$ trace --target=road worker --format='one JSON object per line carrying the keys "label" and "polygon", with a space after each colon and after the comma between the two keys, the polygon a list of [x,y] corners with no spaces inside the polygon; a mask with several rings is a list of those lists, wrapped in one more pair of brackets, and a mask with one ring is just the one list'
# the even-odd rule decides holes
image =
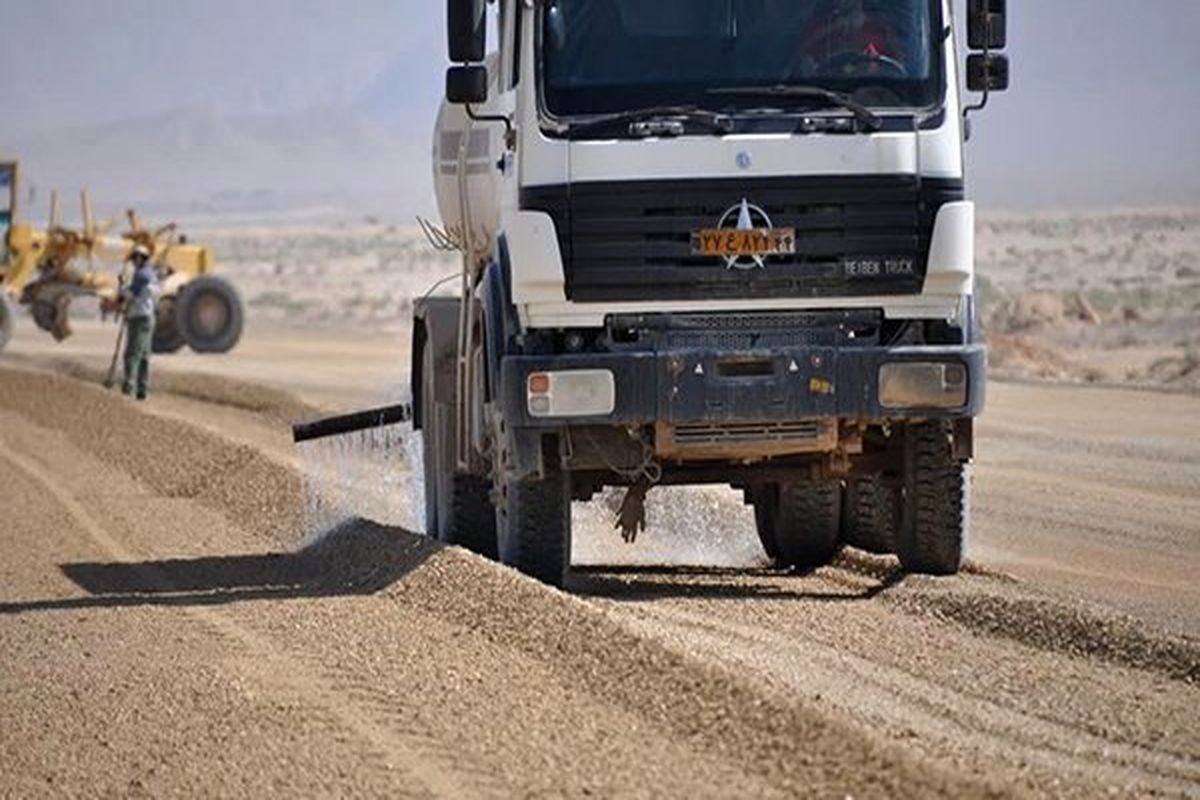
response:
{"label": "road worker", "polygon": [[150,360],[158,302],[161,292],[161,285],[157,268],[151,261],[151,253],[145,245],[138,244],[131,250],[130,261],[134,270],[131,280],[122,293],[125,313],[126,337],[124,356],[124,379],[122,390],[125,395],[145,401],[149,392]]}

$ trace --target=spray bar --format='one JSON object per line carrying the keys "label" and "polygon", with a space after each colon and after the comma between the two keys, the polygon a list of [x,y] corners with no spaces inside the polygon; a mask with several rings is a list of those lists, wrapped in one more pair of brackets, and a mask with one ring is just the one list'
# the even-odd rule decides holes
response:
{"label": "spray bar", "polygon": [[307,441],[408,422],[412,419],[412,406],[408,403],[402,403],[294,425],[292,429],[294,444]]}

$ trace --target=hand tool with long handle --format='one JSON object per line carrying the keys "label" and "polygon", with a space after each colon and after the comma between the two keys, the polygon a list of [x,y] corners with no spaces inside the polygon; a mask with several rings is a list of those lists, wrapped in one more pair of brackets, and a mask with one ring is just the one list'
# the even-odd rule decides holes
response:
{"label": "hand tool with long handle", "polygon": [[115,383],[115,377],[118,361],[120,357],[126,329],[124,312],[118,315],[118,334],[109,368],[103,384],[104,388],[111,389]]}

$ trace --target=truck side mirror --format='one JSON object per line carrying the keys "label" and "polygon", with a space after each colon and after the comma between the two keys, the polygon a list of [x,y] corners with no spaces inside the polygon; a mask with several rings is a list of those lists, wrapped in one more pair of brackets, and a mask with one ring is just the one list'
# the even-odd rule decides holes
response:
{"label": "truck side mirror", "polygon": [[484,61],[486,46],[486,31],[485,0],[447,0],[447,25],[449,60],[456,63],[471,63]]}
{"label": "truck side mirror", "polygon": [[973,92],[997,92],[1007,90],[1009,86],[1010,68],[1008,57],[1002,54],[994,53],[985,54],[971,54],[967,60],[967,88]]}
{"label": "truck side mirror", "polygon": [[488,93],[488,75],[487,70],[483,65],[452,66],[446,72],[446,98],[449,103],[456,104],[478,104],[486,101]]}
{"label": "truck side mirror", "polygon": [[1000,50],[1006,48],[1006,0],[968,0],[967,14],[968,46],[971,50]]}

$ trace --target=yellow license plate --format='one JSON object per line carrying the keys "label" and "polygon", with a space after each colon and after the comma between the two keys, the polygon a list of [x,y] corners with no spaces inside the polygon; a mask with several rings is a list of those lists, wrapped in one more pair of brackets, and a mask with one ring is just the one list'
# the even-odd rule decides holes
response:
{"label": "yellow license plate", "polygon": [[783,255],[795,254],[796,244],[794,228],[782,228],[776,229],[756,228],[754,229],[705,229],[692,234],[692,250],[694,255],[731,258],[740,257]]}

